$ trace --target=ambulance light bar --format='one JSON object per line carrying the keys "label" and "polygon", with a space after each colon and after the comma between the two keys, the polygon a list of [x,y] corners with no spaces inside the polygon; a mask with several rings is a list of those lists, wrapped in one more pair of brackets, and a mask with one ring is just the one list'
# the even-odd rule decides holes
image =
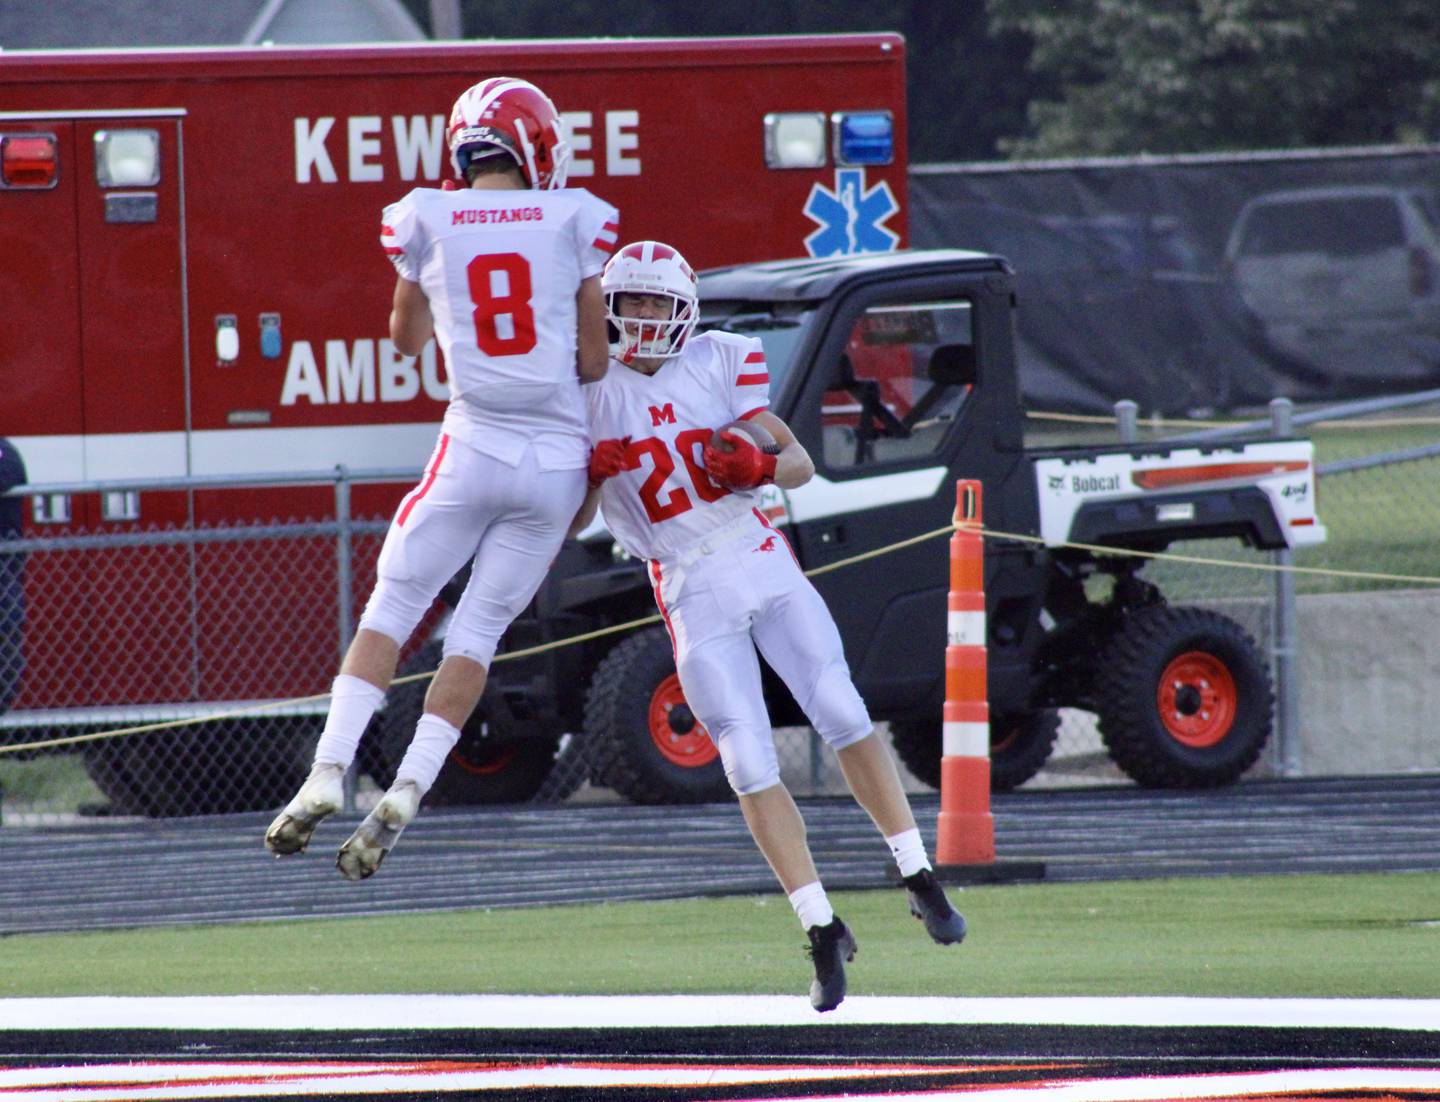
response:
{"label": "ambulance light bar", "polygon": [[124,129],[120,130],[101,130],[94,133],[97,183],[104,188],[117,187],[151,186],[159,182],[160,176],[158,131],[151,129]]}
{"label": "ambulance light bar", "polygon": [[47,189],[55,187],[58,181],[58,149],[56,135],[47,133],[0,134],[0,187],[20,189]]}
{"label": "ambulance light bar", "polygon": [[829,139],[827,144],[827,118],[821,112],[774,112],[764,115],[764,143],[767,168],[823,168],[832,157],[835,164],[844,166],[887,165],[893,163],[895,151],[893,114],[886,110],[835,111],[828,119]]}

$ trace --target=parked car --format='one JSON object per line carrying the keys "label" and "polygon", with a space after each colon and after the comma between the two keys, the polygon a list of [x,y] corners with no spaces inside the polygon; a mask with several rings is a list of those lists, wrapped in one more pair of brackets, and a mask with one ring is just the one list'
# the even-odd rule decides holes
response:
{"label": "parked car", "polygon": [[1255,197],[1241,208],[1227,241],[1224,266],[1244,303],[1260,320],[1272,345],[1330,376],[1337,392],[1375,391],[1376,386],[1436,385],[1440,380],[1440,207],[1429,190],[1383,185],[1278,190]]}

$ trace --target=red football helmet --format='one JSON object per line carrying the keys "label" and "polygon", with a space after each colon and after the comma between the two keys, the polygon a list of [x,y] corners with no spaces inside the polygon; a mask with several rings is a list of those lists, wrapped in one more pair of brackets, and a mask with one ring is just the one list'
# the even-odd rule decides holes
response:
{"label": "red football helmet", "polygon": [[[605,295],[607,319],[618,334],[618,342],[612,346],[612,353],[626,364],[637,358],[668,358],[679,354],[698,319],[698,285],[693,271],[678,250],[659,242],[643,241],[625,245],[607,262],[602,275],[602,289]],[[669,316],[659,319],[624,317],[616,313],[616,297],[621,293],[663,296],[670,300]]]}
{"label": "red football helmet", "polygon": [[447,141],[455,174],[464,180],[466,166],[477,156],[493,155],[499,149],[514,159],[532,188],[546,190],[564,187],[571,151],[561,120],[551,100],[537,86],[516,78],[496,77],[481,81],[465,91],[453,105],[447,132]]}

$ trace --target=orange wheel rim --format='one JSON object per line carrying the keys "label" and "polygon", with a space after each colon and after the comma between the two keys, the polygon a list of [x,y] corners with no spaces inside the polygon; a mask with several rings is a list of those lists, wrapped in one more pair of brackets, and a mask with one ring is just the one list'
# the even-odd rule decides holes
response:
{"label": "orange wheel rim", "polygon": [[493,775],[502,772],[509,766],[516,756],[517,748],[512,744],[480,757],[474,758],[462,754],[458,747],[451,751],[449,758],[459,768],[470,775]]}
{"label": "orange wheel rim", "polygon": [[670,763],[687,768],[698,768],[710,764],[719,754],[703,725],[692,714],[691,725],[688,730],[677,730],[672,721],[672,713],[676,707],[687,705],[678,675],[672,674],[659,684],[652,694],[648,716],[649,732],[658,752]]}
{"label": "orange wheel rim", "polygon": [[1170,662],[1161,677],[1157,693],[1157,704],[1162,722],[1172,738],[1188,747],[1209,748],[1221,742],[1232,729],[1238,709],[1238,695],[1234,679],[1228,667],[1213,655],[1202,651],[1191,651],[1180,655]]}

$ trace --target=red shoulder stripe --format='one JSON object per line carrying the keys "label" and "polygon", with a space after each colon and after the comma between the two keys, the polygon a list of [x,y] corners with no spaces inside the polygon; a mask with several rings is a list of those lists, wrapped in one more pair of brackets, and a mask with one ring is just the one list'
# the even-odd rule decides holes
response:
{"label": "red shoulder stripe", "polygon": [[768,372],[762,372],[758,373],[737,375],[736,386],[742,386],[768,384],[769,380]]}

